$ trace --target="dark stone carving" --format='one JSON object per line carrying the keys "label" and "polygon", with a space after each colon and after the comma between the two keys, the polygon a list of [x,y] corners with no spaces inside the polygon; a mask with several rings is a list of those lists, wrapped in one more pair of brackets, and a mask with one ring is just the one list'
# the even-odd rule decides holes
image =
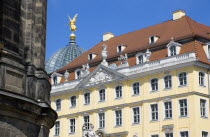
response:
{"label": "dark stone carving", "polygon": [[46,20],[47,0],[0,0],[1,9],[0,10],[0,111],[0,133],[1,137],[47,137],[49,133],[49,130],[53,125],[57,117],[57,115],[54,110],[50,106],[50,94],[51,86],[48,80],[48,77],[44,69],[46,32]]}

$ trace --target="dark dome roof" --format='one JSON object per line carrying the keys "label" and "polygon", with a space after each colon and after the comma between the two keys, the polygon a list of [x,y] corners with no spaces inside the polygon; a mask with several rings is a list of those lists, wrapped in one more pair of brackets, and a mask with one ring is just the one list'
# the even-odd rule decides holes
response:
{"label": "dark dome roof", "polygon": [[75,42],[70,42],[66,47],[59,49],[54,53],[53,53],[47,61],[45,66],[45,70],[49,73],[54,71],[62,67],[67,64],[80,55],[84,52],[85,52],[85,50],[77,45],[76,44]]}

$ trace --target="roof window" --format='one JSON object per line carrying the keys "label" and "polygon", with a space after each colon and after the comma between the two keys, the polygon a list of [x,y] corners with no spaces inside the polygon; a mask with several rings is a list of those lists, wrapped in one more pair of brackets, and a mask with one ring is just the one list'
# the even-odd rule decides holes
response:
{"label": "roof window", "polygon": [[88,60],[92,60],[98,55],[94,53],[93,53],[89,53],[88,56]]}
{"label": "roof window", "polygon": [[126,45],[122,44],[121,44],[117,46],[117,53],[119,53],[123,51],[126,47]]}
{"label": "roof window", "polygon": [[153,35],[152,34],[149,38],[149,44],[152,44],[156,42],[159,38],[159,36]]}

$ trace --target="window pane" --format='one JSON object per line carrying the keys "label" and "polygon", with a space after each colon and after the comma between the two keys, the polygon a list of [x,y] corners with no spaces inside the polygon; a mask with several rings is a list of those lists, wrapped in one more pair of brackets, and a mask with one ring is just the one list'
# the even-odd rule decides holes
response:
{"label": "window pane", "polygon": [[137,82],[133,84],[133,93],[134,95],[138,95],[140,90],[139,91],[140,86],[139,88],[140,85],[139,82]]}

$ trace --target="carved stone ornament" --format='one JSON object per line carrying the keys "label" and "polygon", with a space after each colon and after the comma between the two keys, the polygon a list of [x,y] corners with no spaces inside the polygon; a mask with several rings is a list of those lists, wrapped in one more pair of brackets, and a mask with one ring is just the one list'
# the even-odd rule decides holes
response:
{"label": "carved stone ornament", "polygon": [[128,58],[126,53],[124,56],[122,55],[121,54],[119,58],[118,56],[118,61],[119,59],[121,66],[123,64],[128,65],[128,60],[127,62]]}
{"label": "carved stone ornament", "polygon": [[115,75],[105,70],[100,68],[96,74],[90,78],[89,84],[92,85],[102,83],[109,81],[110,81],[116,77],[113,76]]}
{"label": "carved stone ornament", "polygon": [[[91,124],[84,124],[82,128],[83,132],[83,133],[82,137],[99,137],[95,132],[93,129],[94,129],[94,125],[90,123]],[[87,127],[88,126],[90,127]]]}
{"label": "carved stone ornament", "polygon": [[138,137],[138,134],[136,133],[132,136],[134,137]]}
{"label": "carved stone ornament", "polygon": [[69,72],[66,70],[65,74],[64,72],[65,81],[67,81],[69,76]]}
{"label": "carved stone ornament", "polygon": [[168,102],[171,101],[171,98],[166,98],[162,101],[164,102]]}
{"label": "carved stone ornament", "polygon": [[82,65],[81,78],[85,77],[86,76],[90,73],[89,68],[89,64],[88,63],[83,65]]}
{"label": "carved stone ornament", "polygon": [[107,66],[108,66],[108,62],[106,61],[107,55],[108,57],[107,52],[107,45],[103,44],[102,47],[102,52],[101,53],[103,60],[101,63],[102,65]]}
{"label": "carved stone ornament", "polygon": [[174,125],[164,125],[162,128],[164,133],[172,133],[173,131]]}
{"label": "carved stone ornament", "polygon": [[146,52],[145,51],[145,56],[147,60],[148,62],[151,55],[151,53],[148,48]]}

